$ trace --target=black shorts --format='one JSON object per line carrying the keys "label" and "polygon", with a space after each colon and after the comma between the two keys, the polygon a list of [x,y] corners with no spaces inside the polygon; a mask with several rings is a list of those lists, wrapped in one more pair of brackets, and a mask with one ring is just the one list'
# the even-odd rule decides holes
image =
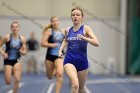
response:
{"label": "black shorts", "polygon": [[18,63],[18,60],[17,59],[13,60],[4,59],[4,65],[8,65],[13,66],[17,63]]}
{"label": "black shorts", "polygon": [[46,54],[46,60],[49,60],[53,62],[58,58],[60,58],[58,56],[50,55],[51,54]]}

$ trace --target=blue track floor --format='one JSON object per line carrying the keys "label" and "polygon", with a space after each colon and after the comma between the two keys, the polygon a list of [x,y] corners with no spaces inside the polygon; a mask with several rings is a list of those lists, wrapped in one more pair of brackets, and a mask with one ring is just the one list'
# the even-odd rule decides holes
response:
{"label": "blue track floor", "polygon": [[[140,93],[140,77],[130,77],[126,76],[120,77],[122,76],[113,77],[98,75],[99,76],[89,74],[87,82],[86,87],[88,91],[88,93]],[[51,81],[47,79],[45,73],[41,73],[43,74],[23,74],[23,76],[20,85],[19,93],[55,93],[55,78],[52,80]],[[3,73],[0,73],[0,93],[12,93],[12,84],[8,86],[5,85],[4,78],[3,79],[4,75]],[[62,93],[70,93],[70,87],[69,80],[66,75],[64,75],[64,79],[63,86],[61,92]]]}

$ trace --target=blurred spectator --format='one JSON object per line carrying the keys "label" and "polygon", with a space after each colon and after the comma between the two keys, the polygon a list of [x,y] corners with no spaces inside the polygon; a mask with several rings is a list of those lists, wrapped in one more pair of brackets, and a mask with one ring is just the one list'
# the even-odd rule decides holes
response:
{"label": "blurred spectator", "polygon": [[[2,66],[3,60],[1,59],[3,59],[1,55],[0,56],[0,72],[2,71],[2,67],[3,65]],[[2,39],[1,41],[2,37],[0,36],[0,46],[2,42]]]}
{"label": "blurred spectator", "polygon": [[0,46],[2,42],[1,38],[2,40],[2,37],[0,36]]}
{"label": "blurred spectator", "polygon": [[27,73],[31,73],[32,72],[37,73],[38,68],[37,67],[37,51],[39,47],[39,44],[35,37],[35,35],[33,31],[32,33],[31,31],[29,40],[27,40],[27,47],[28,51],[27,58]]}

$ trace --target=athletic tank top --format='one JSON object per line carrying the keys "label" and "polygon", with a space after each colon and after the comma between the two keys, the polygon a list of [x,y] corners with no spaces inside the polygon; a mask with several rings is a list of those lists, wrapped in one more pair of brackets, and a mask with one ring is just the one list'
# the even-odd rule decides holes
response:
{"label": "athletic tank top", "polygon": [[83,35],[84,37],[84,25],[81,25],[81,26],[78,31],[74,32],[73,29],[73,27],[70,28],[67,36],[68,47],[66,55],[66,57],[77,59],[80,59],[78,58],[85,60],[83,59],[87,59],[87,42],[84,40],[79,39],[77,36],[79,34]]}
{"label": "athletic tank top", "polygon": [[20,36],[18,37],[20,38],[14,39],[11,33],[10,35],[10,39],[7,43],[6,41],[6,51],[4,51],[8,53],[8,60],[14,60],[20,58],[21,54],[20,56],[19,48],[20,49],[22,44]]}
{"label": "athletic tank top", "polygon": [[51,55],[58,56],[58,52],[62,43],[62,42],[64,38],[64,36],[61,30],[57,31],[59,32],[53,31],[53,28],[51,31],[52,33],[50,37],[49,38],[48,42],[51,43],[57,43],[57,47],[53,48],[48,48],[48,49],[47,53]]}

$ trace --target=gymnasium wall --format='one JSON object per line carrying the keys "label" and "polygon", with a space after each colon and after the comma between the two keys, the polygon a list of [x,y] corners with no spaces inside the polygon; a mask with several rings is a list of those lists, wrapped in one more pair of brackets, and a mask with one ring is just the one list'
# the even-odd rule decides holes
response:
{"label": "gymnasium wall", "polygon": [[[108,60],[112,59],[112,58],[114,59],[116,63],[118,68],[118,72],[121,72],[119,66],[121,63],[119,58],[120,48],[120,40],[121,42],[120,36],[121,34],[109,28],[109,27],[102,23],[98,21],[88,21],[88,25],[90,25],[92,27],[93,31],[97,36],[99,40],[100,44],[101,45],[97,48],[94,47],[89,44],[88,49],[88,55],[93,58],[106,65],[107,65]],[[9,26],[12,21],[17,20],[19,21],[21,25],[21,29],[20,33],[26,37],[26,38],[30,38],[29,37],[31,31],[35,32],[36,36],[36,37],[40,42],[41,38],[41,32],[42,30],[37,26],[31,22],[30,21],[18,18],[3,18],[0,22],[0,29],[1,27],[0,33],[3,35],[10,32],[10,26]],[[103,66],[95,63],[96,62],[92,62],[93,68],[92,68],[95,73],[103,73],[105,70]],[[61,25],[60,27],[64,28],[69,26],[73,24],[72,23],[70,19],[60,19],[60,23]],[[107,21],[113,25],[117,27],[119,27],[119,20],[115,19],[113,21],[113,19],[109,21],[106,18],[106,22]],[[35,20],[38,22],[44,25],[48,23],[49,23],[49,19],[45,18],[47,19],[42,20],[42,19]],[[44,52],[44,48],[42,52],[41,50],[41,55],[44,56],[45,56]]]}
{"label": "gymnasium wall", "polygon": [[[49,16],[56,15],[60,17],[70,17],[70,12],[72,8],[72,4],[75,3],[80,6],[86,9],[87,9],[92,12],[98,16],[110,17],[111,16],[118,16],[119,14],[119,7],[120,9],[119,2],[121,0],[0,0],[1,4],[0,6],[3,6],[0,9],[0,15],[4,15],[17,16],[17,15],[7,10],[3,5],[8,5],[24,14],[26,14],[28,16],[39,16],[44,17]],[[6,4],[3,4],[4,3]]]}
{"label": "gymnasium wall", "polygon": [[[8,5],[17,10],[24,15],[24,17],[16,14],[9,10],[4,6],[0,5],[0,16],[0,35],[4,35],[10,31],[10,26],[11,22],[15,20],[19,21],[21,25],[21,29],[20,33],[23,35],[27,38],[29,38],[29,32],[34,31],[36,35],[36,37],[40,42],[41,38],[41,33],[42,29],[41,29],[39,24],[43,25],[44,26],[49,23],[49,17],[53,15],[57,15],[60,19],[60,27],[64,28],[72,25],[72,23],[70,17],[70,12],[72,8],[72,3],[74,2],[78,5],[87,10],[98,17],[96,18],[90,15],[86,14],[85,15],[84,24],[91,26],[94,32],[98,38],[101,45],[97,48],[89,44],[88,47],[88,52],[90,67],[90,71],[94,73],[95,74],[103,74],[108,72],[106,68],[105,67],[109,68],[109,66],[111,63],[115,64],[115,68],[117,73],[122,74],[124,74],[125,70],[123,69],[125,68],[123,64],[126,63],[122,60],[125,59],[120,56],[124,48],[124,46],[122,46],[122,41],[125,39],[120,37],[122,37],[122,33],[119,32],[115,29],[113,28],[121,29],[121,21],[119,15],[120,15],[119,8],[119,0],[66,0],[56,0],[8,0],[4,0],[4,2]],[[42,48],[40,48],[39,55],[40,55],[39,60],[39,64],[44,61],[45,53],[46,49]],[[100,20],[98,18],[101,18],[105,21],[104,22]]]}

